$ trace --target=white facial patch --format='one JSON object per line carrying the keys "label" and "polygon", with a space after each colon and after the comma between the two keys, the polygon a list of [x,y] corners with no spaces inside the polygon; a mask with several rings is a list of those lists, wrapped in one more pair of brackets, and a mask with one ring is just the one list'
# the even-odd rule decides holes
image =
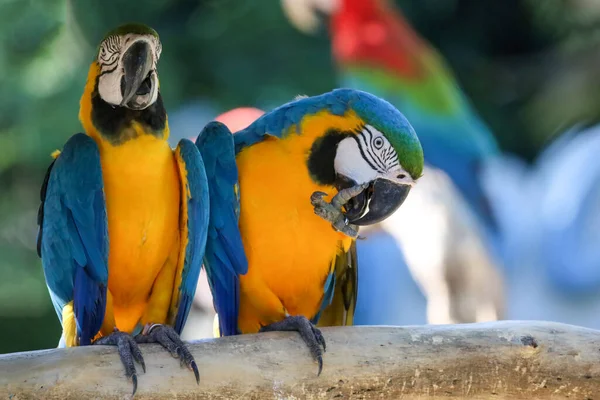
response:
{"label": "white facial patch", "polygon": [[[144,41],[149,44],[153,55],[153,64],[152,69],[155,70],[161,53],[162,47],[160,41],[155,37],[151,35],[128,34],[123,36],[114,35],[108,37],[101,43],[97,60],[100,66],[100,73],[98,85],[98,91],[101,98],[106,102],[113,105],[120,105],[122,100],[121,81],[124,71],[122,64],[123,56],[130,46],[139,41]],[[152,72],[152,76],[153,84],[157,84],[156,72]],[[157,89],[151,95],[154,102],[157,97]]]}
{"label": "white facial patch", "polygon": [[119,71],[115,71],[104,74],[99,76],[98,90],[100,97],[106,102],[113,105],[120,105],[122,99],[121,84],[121,80],[123,73]]}
{"label": "white facial patch", "polygon": [[399,183],[412,185],[414,183],[412,178],[401,166],[397,153],[391,144],[383,134],[375,128],[367,124],[356,136],[348,137],[342,140],[338,145],[334,165],[336,172],[354,180],[359,184],[369,182],[379,178],[387,179]]}
{"label": "white facial patch", "polygon": [[373,169],[361,155],[361,151],[357,142],[353,137],[349,137],[342,140],[338,145],[334,163],[334,168],[337,173],[352,179],[358,184],[367,183],[377,178],[377,171]]}

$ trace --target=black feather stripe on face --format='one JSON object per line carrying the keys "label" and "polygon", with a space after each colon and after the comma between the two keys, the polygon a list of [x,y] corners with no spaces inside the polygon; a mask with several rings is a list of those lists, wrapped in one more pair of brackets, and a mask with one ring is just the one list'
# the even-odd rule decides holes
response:
{"label": "black feather stripe on face", "polygon": [[310,150],[307,161],[307,165],[311,178],[317,183],[323,185],[333,185],[336,180],[336,175],[334,163],[338,144],[344,139],[348,137],[353,137],[357,136],[353,132],[343,131],[335,129],[331,129],[322,136],[316,139]]}
{"label": "black feather stripe on face", "polygon": [[362,132],[364,133],[360,136],[363,138],[366,151],[371,158],[371,161],[379,167],[375,168],[378,172],[382,172],[386,170],[386,165],[375,152],[372,144],[374,140],[375,135],[373,133],[369,128],[365,126]]}
{"label": "black feather stripe on face", "polygon": [[[398,155],[394,149],[384,137],[382,134],[377,131],[373,132],[374,127],[363,126],[355,130],[355,134],[353,137],[357,143],[361,156],[373,170],[379,173],[384,173],[399,165],[399,160]],[[378,140],[383,140],[378,147],[375,141]]]}
{"label": "black feather stripe on face", "polygon": [[97,60],[101,68],[101,74],[109,73],[114,71],[118,67],[118,63],[121,49],[121,37],[114,35],[108,37],[102,42],[100,46]]}

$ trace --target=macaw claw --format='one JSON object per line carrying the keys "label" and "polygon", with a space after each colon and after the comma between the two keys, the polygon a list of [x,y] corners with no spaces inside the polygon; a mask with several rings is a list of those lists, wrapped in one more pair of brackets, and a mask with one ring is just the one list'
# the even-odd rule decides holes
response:
{"label": "macaw claw", "polygon": [[139,343],[158,343],[168,351],[170,352],[173,357],[180,359],[180,365],[183,366],[185,364],[194,374],[198,385],[200,381],[199,372],[195,360],[187,347],[180,338],[173,328],[167,325],[159,324],[147,324],[140,335],[136,336],[135,340]]}
{"label": "macaw claw", "polygon": [[284,320],[262,327],[258,332],[281,331],[297,331],[300,335],[308,347],[313,357],[318,364],[318,377],[321,373],[323,366],[322,354],[326,351],[326,344],[323,336],[320,330],[313,325],[305,316],[287,316]]}
{"label": "macaw claw", "polygon": [[140,363],[145,374],[146,370],[145,363],[140,349],[133,337],[128,333],[120,331],[115,327],[114,333],[98,339],[92,344],[97,345],[108,345],[117,346],[119,355],[122,363],[124,365],[127,378],[132,380],[133,388],[132,397],[134,396],[137,390],[137,375],[134,363],[134,361]]}
{"label": "macaw claw", "polygon": [[326,193],[319,191],[312,193],[311,198],[311,203],[314,208],[314,213],[320,217],[331,223],[333,228],[337,231],[344,233],[346,235],[356,239],[365,239],[358,234],[358,226],[350,224],[348,220],[343,213],[342,208],[348,201],[365,190],[368,185],[359,185],[339,191],[333,198],[330,203],[325,200]]}

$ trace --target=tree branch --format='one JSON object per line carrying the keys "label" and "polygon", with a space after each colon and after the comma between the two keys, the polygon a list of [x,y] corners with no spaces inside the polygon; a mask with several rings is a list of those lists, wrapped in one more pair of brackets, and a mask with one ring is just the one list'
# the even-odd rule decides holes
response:
{"label": "tree branch", "polygon": [[[157,345],[141,346],[146,361],[147,373],[139,372],[139,387],[135,399],[177,398],[182,399],[360,398],[365,399],[377,398],[394,399],[433,395],[448,398],[474,398],[515,399],[596,398],[600,393],[600,331],[558,323],[527,321],[504,321],[491,323],[436,326],[392,327],[351,327],[322,329],[327,342],[322,376],[317,377],[317,367],[299,336],[294,333],[268,333],[199,341],[189,345],[200,369],[201,381],[197,386],[193,374]],[[126,378],[115,348],[99,346],[48,350],[0,355],[0,397],[16,399],[42,398],[50,399],[123,398],[131,393],[132,387]]]}

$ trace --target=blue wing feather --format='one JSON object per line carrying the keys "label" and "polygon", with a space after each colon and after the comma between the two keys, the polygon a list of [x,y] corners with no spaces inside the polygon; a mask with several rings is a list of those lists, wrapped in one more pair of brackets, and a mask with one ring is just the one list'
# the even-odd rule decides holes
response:
{"label": "blue wing feather", "polygon": [[238,173],[235,159],[233,135],[226,126],[218,122],[210,122],[203,130],[195,143],[202,155],[205,163],[210,193],[210,216],[209,231],[204,262],[210,287],[213,294],[213,300],[216,311],[219,316],[220,332],[222,336],[238,334],[237,324],[239,305],[239,276],[247,273],[248,265],[238,225],[239,213],[239,198],[236,190],[238,183]]}
{"label": "blue wing feather", "polygon": [[328,275],[325,282],[324,287],[324,293],[320,308],[316,315],[311,319],[312,324],[317,324],[321,316],[324,311],[332,302],[334,295],[335,291],[336,281],[335,271],[331,271]]}
{"label": "blue wing feather", "polygon": [[55,309],[62,325],[62,308],[72,300],[80,345],[88,345],[100,329],[104,317],[106,301],[106,288],[108,280],[108,229],[101,166],[97,145],[92,139],[84,134],[80,133],[71,137],[64,147],[60,155],[50,166],[41,192],[42,202],[38,216],[40,228],[38,236],[38,252],[41,258],[46,280]]}
{"label": "blue wing feather", "polygon": [[185,251],[185,257],[179,290],[179,301],[177,305],[177,313],[175,317],[174,328],[177,333],[181,334],[190,311],[196,289],[206,245],[209,219],[209,193],[206,173],[201,155],[192,142],[183,138],[178,144],[177,151],[186,172],[185,180],[182,184],[183,188],[182,195],[187,197],[187,216],[188,239]]}

